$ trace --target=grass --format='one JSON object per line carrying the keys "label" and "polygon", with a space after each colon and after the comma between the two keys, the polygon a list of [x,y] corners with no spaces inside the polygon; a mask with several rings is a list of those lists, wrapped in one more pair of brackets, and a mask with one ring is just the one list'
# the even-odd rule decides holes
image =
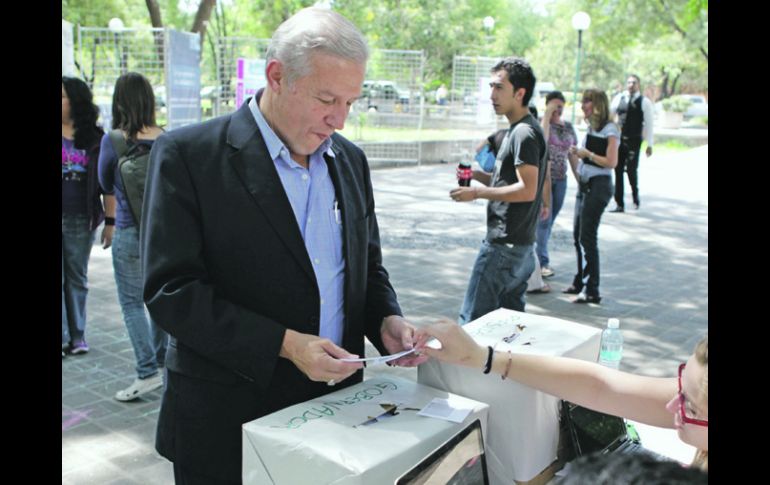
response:
{"label": "grass", "polygon": [[[685,144],[678,140],[667,140],[667,141],[655,144],[653,149],[653,153],[657,154],[675,152],[679,152],[689,150],[694,148]],[[641,149],[642,153],[646,148],[646,142]]]}

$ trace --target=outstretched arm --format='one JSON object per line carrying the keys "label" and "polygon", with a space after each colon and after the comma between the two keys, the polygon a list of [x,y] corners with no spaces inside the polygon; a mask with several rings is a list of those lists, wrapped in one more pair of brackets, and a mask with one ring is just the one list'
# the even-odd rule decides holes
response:
{"label": "outstretched arm", "polygon": [[[673,418],[664,407],[678,391],[676,378],[657,378],[640,376],[604,367],[598,364],[571,358],[518,354],[498,351],[493,354],[492,372],[503,375],[507,372],[507,378],[585,407],[609,414],[620,416],[651,425],[669,428],[673,428]],[[488,348],[479,345],[455,321],[443,320],[435,324],[418,330],[417,336],[421,345],[429,336],[441,341],[442,349],[423,347],[422,352],[430,357],[446,362],[479,369],[480,374],[488,357]]]}

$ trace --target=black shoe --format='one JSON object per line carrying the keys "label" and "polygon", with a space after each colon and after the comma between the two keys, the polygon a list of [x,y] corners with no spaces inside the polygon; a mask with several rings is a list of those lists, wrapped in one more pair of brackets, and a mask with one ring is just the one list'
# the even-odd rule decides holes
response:
{"label": "black shoe", "polygon": [[592,303],[599,304],[602,298],[597,295],[589,295],[581,293],[572,303],[578,303],[582,304],[587,303]]}
{"label": "black shoe", "polygon": [[636,202],[634,202],[634,206],[635,210],[639,210],[640,204],[638,201]]}
{"label": "black shoe", "polygon": [[562,291],[562,293],[567,294],[580,294],[582,290],[582,288],[578,288],[574,285],[572,285],[566,289]]}
{"label": "black shoe", "polygon": [[622,213],[624,212],[624,208],[619,206],[614,209],[608,212],[617,213]]}

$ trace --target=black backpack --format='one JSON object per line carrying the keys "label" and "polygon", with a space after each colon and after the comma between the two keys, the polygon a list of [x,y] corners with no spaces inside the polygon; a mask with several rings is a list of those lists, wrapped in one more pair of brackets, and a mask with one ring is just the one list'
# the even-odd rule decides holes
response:
{"label": "black backpack", "polygon": [[128,204],[135,222],[139,227],[141,220],[143,197],[151,147],[142,143],[133,143],[129,146],[125,139],[121,130],[111,130],[109,136],[118,157],[118,170],[120,174]]}

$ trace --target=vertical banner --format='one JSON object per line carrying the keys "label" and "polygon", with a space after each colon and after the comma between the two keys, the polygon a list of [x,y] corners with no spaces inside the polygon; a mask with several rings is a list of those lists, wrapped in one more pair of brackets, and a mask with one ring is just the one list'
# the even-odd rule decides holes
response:
{"label": "vertical banner", "polygon": [[476,122],[481,125],[494,124],[496,120],[494,109],[490,98],[491,92],[491,88],[489,84],[491,81],[491,77],[480,77],[478,83],[477,117]]}
{"label": "vertical banner", "polygon": [[173,129],[201,121],[200,78],[200,35],[196,33],[182,32],[172,29],[166,29],[166,85],[167,107],[167,129]]}
{"label": "vertical banner", "polygon": [[76,76],[76,73],[74,61],[74,49],[73,28],[72,24],[62,19],[62,76]]}
{"label": "vertical banner", "polygon": [[252,59],[238,58],[237,63],[236,100],[236,109],[238,109],[244,101],[250,97],[255,95],[258,90],[266,86],[265,69],[266,64],[264,59]]}

